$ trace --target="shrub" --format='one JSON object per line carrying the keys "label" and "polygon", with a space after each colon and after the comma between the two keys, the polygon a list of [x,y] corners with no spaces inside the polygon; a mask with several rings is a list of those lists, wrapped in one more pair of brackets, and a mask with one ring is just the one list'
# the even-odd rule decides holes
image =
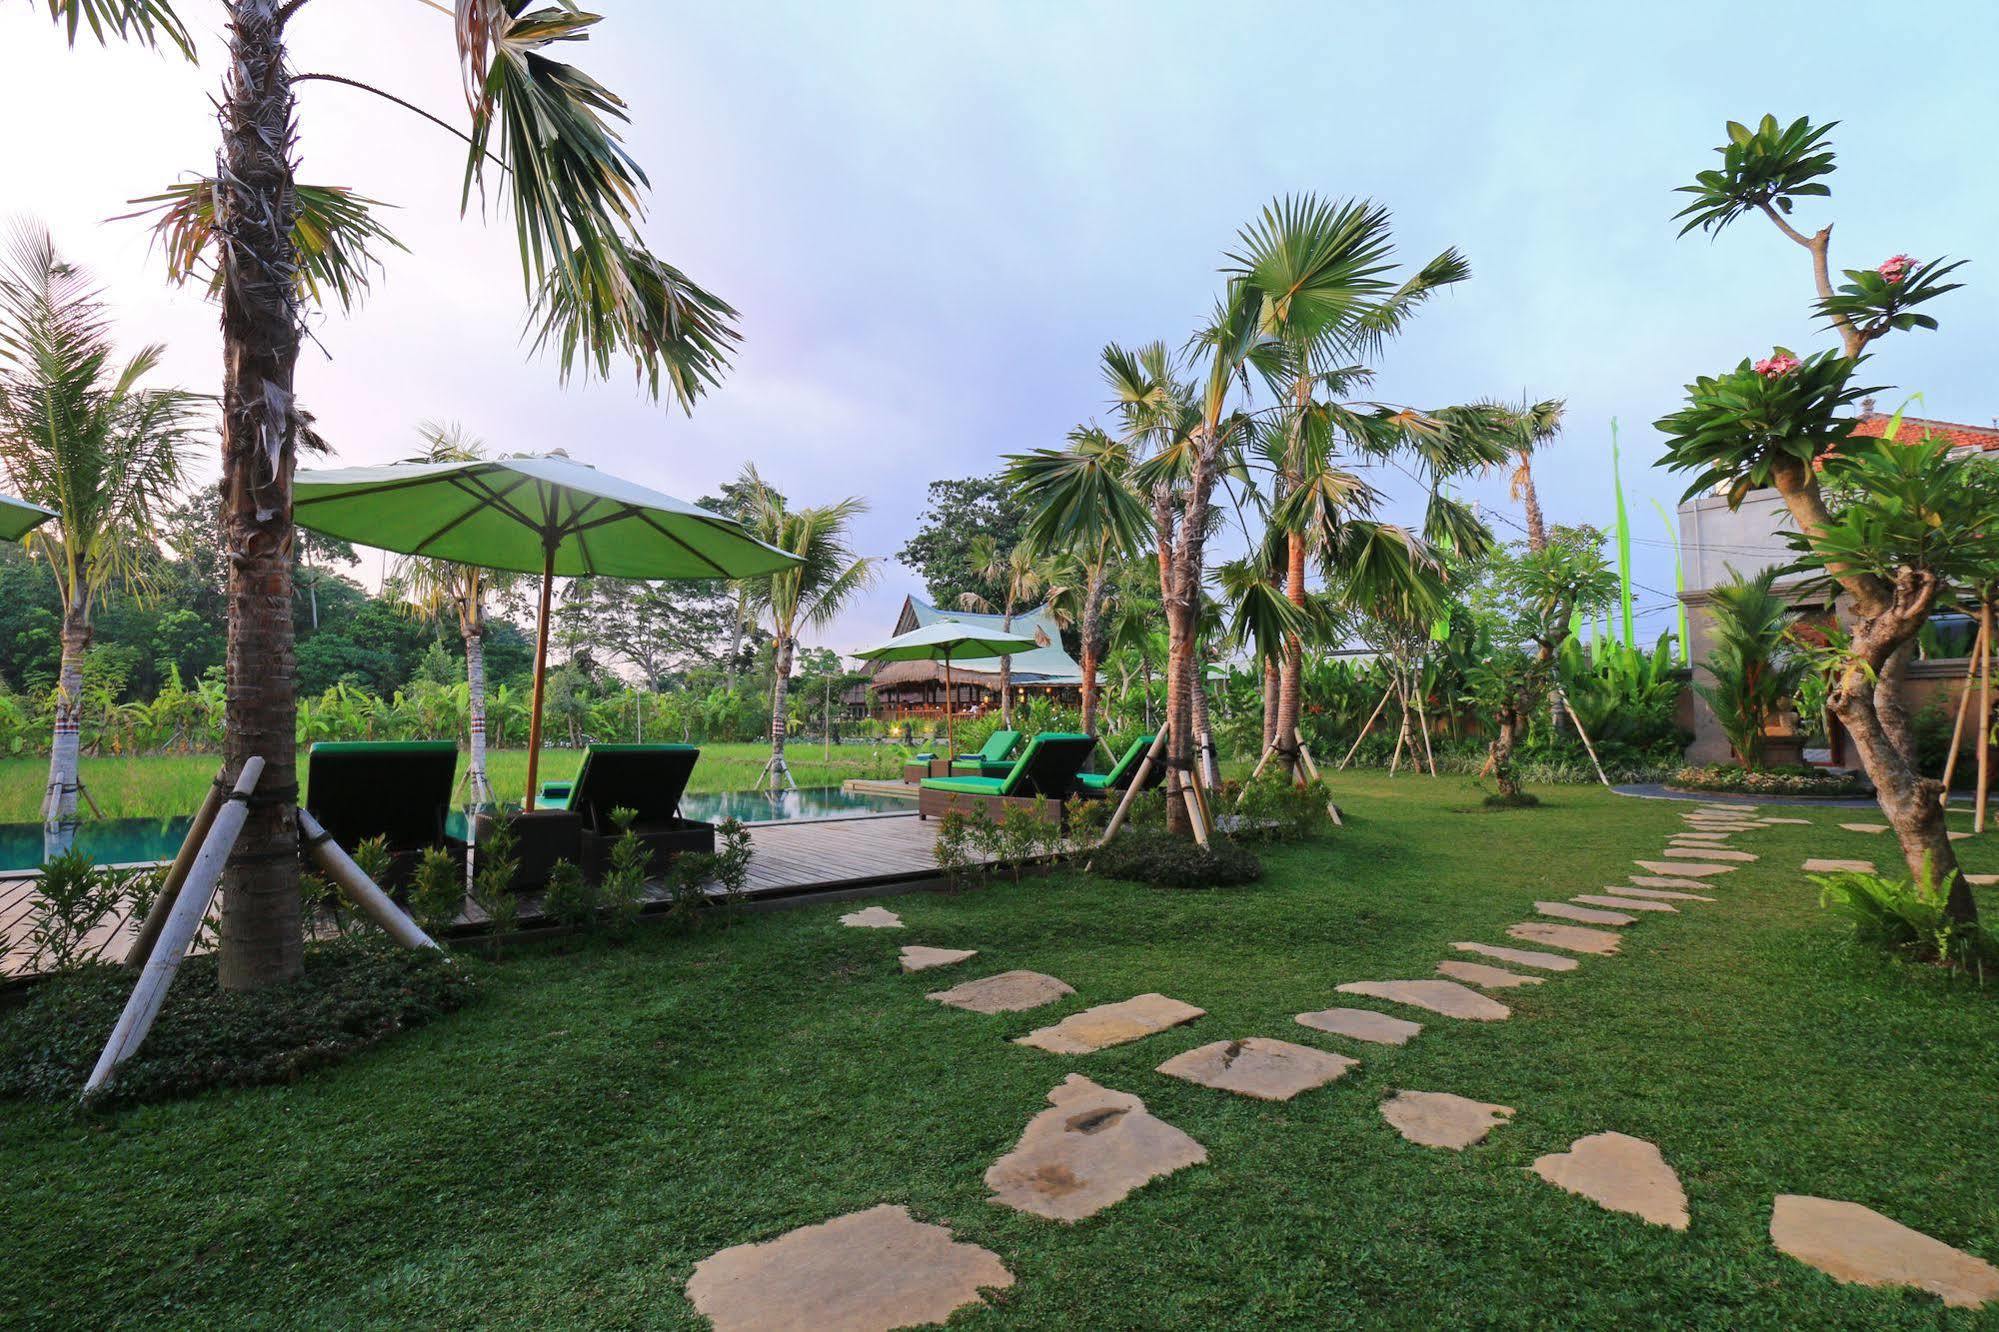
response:
{"label": "shrub", "polygon": [[1681,767],[1670,776],[1666,785],[1689,790],[1834,798],[1867,795],[1871,789],[1860,774],[1793,765],[1750,770],[1730,764]]}
{"label": "shrub", "polygon": [[465,889],[462,868],[444,848],[432,847],[423,851],[408,891],[409,912],[424,931],[435,939],[456,921],[464,907]]}
{"label": "shrub", "polygon": [[1100,840],[1115,809],[1115,800],[1108,798],[1070,800],[1066,813],[1068,821],[1067,840],[1069,845],[1081,848],[1091,847]]}
{"label": "shrub", "polygon": [[[1028,809],[1015,806],[1007,810],[997,825],[995,839],[998,845],[998,857],[1006,866],[1015,882],[1019,881],[1027,864],[1040,855],[1049,832],[1057,827]],[[1038,797],[1036,804],[1038,810],[1045,803]]]}
{"label": "shrub", "polygon": [[[69,971],[100,956],[111,934],[110,927],[127,914],[142,918],[159,890],[162,874],[152,868],[120,869],[97,865],[85,852],[73,849],[44,863],[24,940],[30,949],[29,968],[39,972]],[[90,936],[102,931],[105,937],[93,941]]]}
{"label": "shrub", "polygon": [[487,917],[491,955],[496,961],[500,955],[504,936],[518,928],[519,900],[512,884],[520,865],[515,852],[517,841],[511,822],[501,819],[493,821],[477,848],[471,895],[473,902]]}
{"label": "shrub", "polygon": [[739,906],[743,900],[748,881],[748,872],[754,853],[753,839],[747,826],[739,819],[729,818],[717,825],[718,850],[712,859],[712,878],[723,890],[726,904],[732,907]]}
{"label": "shrub", "polygon": [[[187,958],[145,1043],[120,1069],[105,1099],[112,1102],[150,1101],[189,1095],[206,1089],[291,1081],[312,1069],[336,1063],[355,1051],[466,1005],[475,994],[474,980],[439,951],[397,949],[377,934],[307,944],[303,977],[291,984],[250,991],[220,989],[213,954]],[[78,1095],[131,993],[132,971],[98,963],[36,985],[21,1005],[0,1020],[0,1096],[65,1101]]]}
{"label": "shrub", "polygon": [[942,816],[934,850],[935,859],[944,878],[954,888],[968,887],[977,878],[971,841],[971,819],[957,810],[951,810]]}
{"label": "shrub", "polygon": [[1219,815],[1232,810],[1236,819],[1234,836],[1246,840],[1271,841],[1293,841],[1324,834],[1330,827],[1330,794],[1321,780],[1297,785],[1280,772],[1269,771],[1244,785],[1224,784],[1213,804]]}
{"label": "shrub", "polygon": [[1238,886],[1261,879],[1262,864],[1249,849],[1226,838],[1213,838],[1207,848],[1152,828],[1129,828],[1093,854],[1090,871],[1106,877],[1128,880],[1160,887],[1199,888]]}
{"label": "shrub", "polygon": [[1972,971],[1982,980],[1985,966],[1999,962],[1999,936],[1978,922],[1964,923],[1951,920],[1944,912],[1945,893],[1927,884],[1859,872],[1808,876],[1821,888],[1820,905],[1836,910],[1852,923],[1856,940],[1919,961]]}
{"label": "shrub", "polygon": [[578,865],[566,859],[560,859],[552,866],[543,896],[543,909],[547,916],[559,924],[574,929],[588,931],[596,928],[601,902],[598,886],[589,882]]}
{"label": "shrub", "polygon": [[611,817],[621,834],[613,844],[607,868],[602,878],[601,891],[608,921],[614,934],[623,937],[636,922],[644,906],[645,883],[650,871],[650,852],[632,826],[637,812],[621,807],[613,811]]}

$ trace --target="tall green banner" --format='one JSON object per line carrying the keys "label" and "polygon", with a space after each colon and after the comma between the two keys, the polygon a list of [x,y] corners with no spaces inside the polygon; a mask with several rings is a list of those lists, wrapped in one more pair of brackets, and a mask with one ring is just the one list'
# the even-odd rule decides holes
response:
{"label": "tall green banner", "polygon": [[1613,477],[1616,506],[1616,532],[1621,609],[1621,624],[1624,645],[1636,647],[1632,576],[1632,543],[1625,497],[1621,483],[1621,464],[1617,421],[1613,416],[1610,423],[1613,458]]}

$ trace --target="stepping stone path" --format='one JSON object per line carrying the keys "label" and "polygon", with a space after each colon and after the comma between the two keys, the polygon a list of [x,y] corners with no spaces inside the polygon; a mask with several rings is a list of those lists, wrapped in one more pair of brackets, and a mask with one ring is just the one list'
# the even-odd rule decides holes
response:
{"label": "stepping stone path", "polygon": [[1862,860],[1813,858],[1806,861],[1802,867],[1804,873],[1837,873],[1846,872],[1866,874],[1875,874],[1874,862]]}
{"label": "stepping stone path", "polygon": [[1350,1008],[1334,1008],[1297,1015],[1294,1021],[1309,1028],[1372,1043],[1402,1046],[1422,1031],[1422,1024],[1413,1021],[1364,1009]]}
{"label": "stepping stone path", "polygon": [[1138,1097],[1102,1087],[1084,1076],[1073,1074],[1047,1095],[1050,1107],[1032,1118],[1015,1148],[988,1168],[983,1181],[993,1191],[992,1202],[1053,1220],[1073,1222],[1112,1206],[1149,1181],[1207,1160],[1207,1150],[1183,1131],[1151,1115]]}
{"label": "stepping stone path", "polygon": [[1075,993],[1072,987],[1054,977],[1026,970],[1014,970],[963,983],[955,987],[926,995],[927,999],[965,1010],[988,1014],[1022,1011],[1038,1007]]}
{"label": "stepping stone path", "polygon": [[1839,826],[1844,830],[1867,834],[1882,834],[1889,831],[1889,825],[1883,824],[1861,823],[1843,823]]}
{"label": "stepping stone path", "polygon": [[1766,817],[1760,821],[1766,825],[1787,825],[1810,826],[1811,820],[1803,818],[1789,817]]}
{"label": "stepping stone path", "polygon": [[846,914],[839,918],[839,922],[844,926],[856,928],[903,928],[903,922],[899,915],[882,907],[876,906]]}
{"label": "stepping stone path", "polygon": [[1101,1005],[1068,1016],[1059,1022],[1016,1039],[1015,1043],[1059,1054],[1086,1054],[1121,1044],[1128,1043],[1204,1016],[1204,1010],[1157,993],[1147,993],[1116,1003]]}
{"label": "stepping stone path", "polygon": [[901,968],[905,972],[916,972],[955,964],[976,956],[977,950],[944,949],[917,945],[909,945],[902,948],[900,955]]}
{"label": "stepping stone path", "polygon": [[945,1322],[956,1309],[979,1302],[981,1288],[1009,1288],[1014,1280],[997,1256],[982,1247],[954,1240],[946,1227],[915,1221],[903,1206],[885,1204],[793,1231],[774,1240],[726,1248],[697,1264],[685,1290],[690,1301],[721,1332],[767,1332],[771,1330],[869,1332]]}
{"label": "stepping stone path", "polygon": [[[1640,898],[1664,900],[1683,900],[1707,902],[1714,902],[1715,898],[1687,892],[1631,886],[1611,886],[1604,891],[1626,898]],[[1593,900],[1588,898],[1579,898],[1576,900]]]}
{"label": "stepping stone path", "polygon": [[1723,842],[1730,834],[1726,832],[1687,832],[1673,835],[1672,840],[1676,842]]}
{"label": "stepping stone path", "polygon": [[1157,1066],[1156,1072],[1196,1084],[1269,1101],[1287,1101],[1305,1091],[1330,1083],[1358,1065],[1359,1060],[1275,1039],[1252,1037],[1234,1041],[1219,1041],[1184,1052]]}
{"label": "stepping stone path", "polygon": [[1436,969],[1441,975],[1487,989],[1506,989],[1545,984],[1547,977],[1525,976],[1489,965],[1458,960],[1445,960],[1438,963]]}
{"label": "stepping stone path", "polygon": [[1339,993],[1356,994],[1390,1000],[1460,1019],[1476,1021],[1502,1021],[1511,1015],[1508,1008],[1487,996],[1454,981],[1423,979],[1353,982],[1336,986]]}
{"label": "stepping stone path", "polygon": [[1704,858],[1710,861],[1723,862],[1752,863],[1760,859],[1756,854],[1723,848],[1695,847],[1669,847],[1663,854],[1669,859],[1685,859],[1696,860]]}
{"label": "stepping stone path", "polygon": [[1575,1140],[1567,1152],[1541,1156],[1530,1167],[1538,1175],[1561,1188],[1594,1201],[1607,1209],[1634,1214],[1649,1222],[1682,1231],[1690,1224],[1685,1194],[1678,1178],[1654,1144],[1616,1132],[1603,1132]]}
{"label": "stepping stone path", "polygon": [[1635,885],[1658,889],[1696,889],[1713,887],[1698,880],[1685,878],[1635,875],[1630,877],[1630,882]]}
{"label": "stepping stone path", "polygon": [[1637,860],[1635,864],[1655,874],[1680,876],[1696,878],[1705,878],[1733,872],[1734,866],[1707,863],[1697,864],[1669,861],[1655,861]]}
{"label": "stepping stone path", "polygon": [[1478,1142],[1516,1113],[1511,1107],[1477,1101],[1449,1093],[1401,1090],[1380,1105],[1381,1114],[1407,1141],[1429,1147],[1459,1151]]}
{"label": "stepping stone path", "polygon": [[1454,949],[1489,957],[1519,965],[1545,970],[1563,972],[1576,970],[1581,964],[1575,959],[1564,955],[1519,949],[1476,942],[1458,941],[1451,944]]}
{"label": "stepping stone path", "polygon": [[1588,954],[1609,955],[1618,952],[1620,940],[1616,934],[1577,926],[1535,921],[1519,923],[1509,927],[1507,932],[1510,937]]}
{"label": "stepping stone path", "polygon": [[1677,909],[1662,901],[1649,901],[1639,898],[1605,895],[1586,894],[1573,897],[1572,902],[1587,905],[1614,908],[1618,910],[1665,913],[1677,913]]}
{"label": "stepping stone path", "polygon": [[1771,1240],[1779,1250],[1844,1282],[1872,1286],[1914,1286],[1939,1296],[1947,1306],[1972,1309],[1999,1298],[1999,1268],[1856,1203],[1797,1195],[1780,1195],[1775,1198],[1770,1227]]}
{"label": "stepping stone path", "polygon": [[1598,925],[1625,926],[1635,922],[1635,917],[1623,913],[1573,905],[1565,902],[1537,901],[1534,906],[1540,914],[1560,919]]}

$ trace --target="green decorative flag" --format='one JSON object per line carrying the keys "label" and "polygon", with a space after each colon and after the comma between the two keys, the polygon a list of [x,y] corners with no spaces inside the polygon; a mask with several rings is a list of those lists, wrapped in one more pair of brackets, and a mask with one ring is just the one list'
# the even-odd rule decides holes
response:
{"label": "green decorative flag", "polygon": [[1635,646],[1635,630],[1631,565],[1632,543],[1625,498],[1621,483],[1621,461],[1617,435],[1617,422],[1614,416],[1611,420],[1611,437],[1613,456],[1613,477],[1616,505],[1616,528],[1623,642],[1627,646]]}
{"label": "green decorative flag", "polygon": [[1684,567],[1677,528],[1668,512],[1655,497],[1652,502],[1666,528],[1668,537],[1674,553],[1675,593],[1678,627],[1678,656],[1682,663],[1691,662],[1687,614],[1684,601],[1679,598],[1685,592]]}

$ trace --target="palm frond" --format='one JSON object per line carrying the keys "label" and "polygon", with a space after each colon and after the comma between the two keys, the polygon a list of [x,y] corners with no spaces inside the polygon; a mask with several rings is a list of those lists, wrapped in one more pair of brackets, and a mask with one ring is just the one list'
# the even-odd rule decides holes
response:
{"label": "palm frond", "polygon": [[189,61],[196,59],[192,37],[170,0],[45,0],[51,19],[65,29],[68,42],[73,48],[81,30],[87,28],[100,45],[108,45],[111,39],[132,40],[157,49],[163,41],[175,47]]}

